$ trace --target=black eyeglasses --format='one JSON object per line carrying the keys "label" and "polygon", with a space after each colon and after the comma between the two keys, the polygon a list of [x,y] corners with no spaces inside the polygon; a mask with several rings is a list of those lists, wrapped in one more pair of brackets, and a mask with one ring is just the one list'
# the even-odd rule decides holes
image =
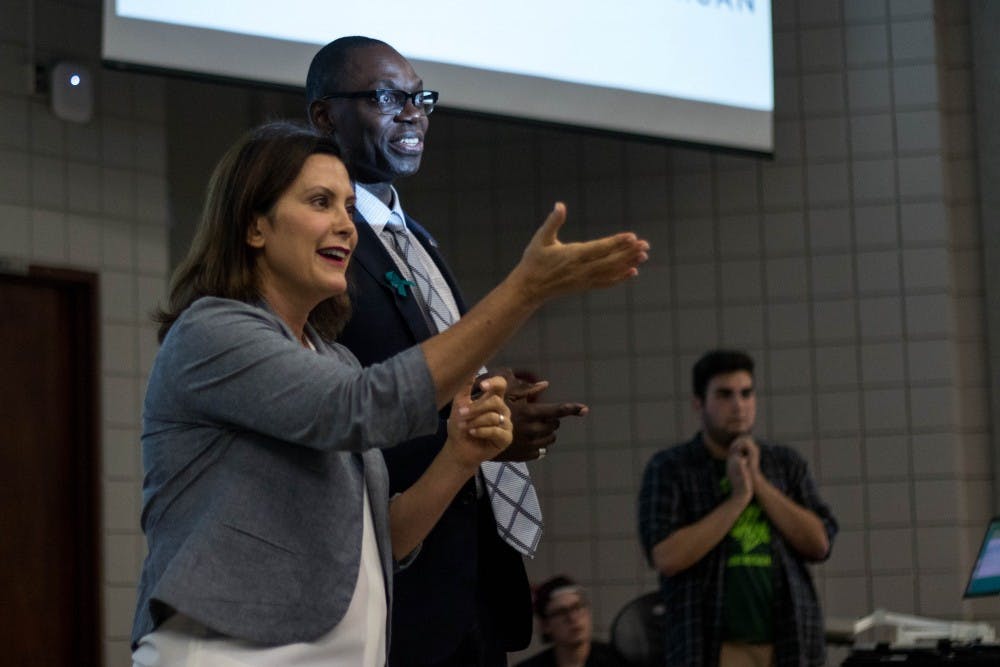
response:
{"label": "black eyeglasses", "polygon": [[426,115],[430,115],[433,111],[439,95],[438,91],[423,90],[412,93],[396,89],[377,89],[366,91],[332,93],[321,97],[320,99],[350,99],[367,98],[372,100],[378,107],[380,112],[387,115],[396,115],[402,111],[407,101],[411,102],[415,107]]}
{"label": "black eyeglasses", "polygon": [[581,599],[571,605],[555,609],[546,614],[546,619],[551,620],[557,620],[568,621],[573,615],[586,609],[589,607],[589,603],[586,599]]}

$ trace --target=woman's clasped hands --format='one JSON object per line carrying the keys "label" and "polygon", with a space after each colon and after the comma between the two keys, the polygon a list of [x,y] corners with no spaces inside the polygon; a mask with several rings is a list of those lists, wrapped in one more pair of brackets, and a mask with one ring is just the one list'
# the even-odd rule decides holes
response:
{"label": "woman's clasped hands", "polygon": [[513,438],[510,410],[504,399],[507,386],[506,380],[501,376],[493,376],[479,382],[478,387],[481,391],[474,399],[472,394],[474,380],[470,379],[454,399],[448,424],[448,439],[445,446],[452,454],[458,464],[474,472],[481,462],[492,459],[509,446]]}

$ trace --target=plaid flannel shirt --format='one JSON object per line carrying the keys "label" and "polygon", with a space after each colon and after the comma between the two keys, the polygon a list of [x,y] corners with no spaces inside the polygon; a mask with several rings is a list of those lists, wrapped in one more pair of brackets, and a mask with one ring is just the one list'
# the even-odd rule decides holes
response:
{"label": "plaid flannel shirt", "polygon": [[[690,441],[659,452],[647,463],[639,498],[639,531],[644,548],[651,564],[653,547],[675,531],[698,520],[710,512],[725,499],[718,482],[712,460],[699,434]],[[666,665],[682,667],[714,667],[718,665],[725,565],[723,541],[696,564],[672,577],[660,576],[661,590],[666,606]],[[811,667],[822,665],[825,659],[825,646],[823,620],[810,574],[803,559],[787,545],[777,530],[772,530],[771,548],[773,557],[775,667]],[[791,448],[757,441],[760,448],[760,468],[765,477],[794,502],[816,513],[823,523],[832,546],[838,525],[828,507],[820,498],[803,458]]]}

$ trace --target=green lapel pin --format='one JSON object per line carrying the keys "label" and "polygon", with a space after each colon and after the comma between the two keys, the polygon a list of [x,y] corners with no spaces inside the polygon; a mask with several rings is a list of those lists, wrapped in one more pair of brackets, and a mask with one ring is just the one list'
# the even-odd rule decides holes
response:
{"label": "green lapel pin", "polygon": [[408,285],[411,289],[417,285],[414,282],[404,279],[394,271],[388,271],[385,275],[392,287],[398,292],[400,296],[405,297],[407,296],[406,288]]}

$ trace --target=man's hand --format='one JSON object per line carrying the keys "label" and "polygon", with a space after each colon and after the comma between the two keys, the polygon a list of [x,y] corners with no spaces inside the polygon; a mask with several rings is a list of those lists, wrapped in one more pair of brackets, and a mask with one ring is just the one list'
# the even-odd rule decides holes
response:
{"label": "man's hand", "polygon": [[741,456],[747,461],[750,474],[755,482],[758,480],[761,474],[760,467],[760,451],[758,446],[751,435],[747,434],[738,437],[730,444],[730,453],[736,453]]}
{"label": "man's hand", "polygon": [[[730,458],[734,457],[746,466],[746,471],[749,476],[752,496],[765,512],[771,522],[794,549],[805,558],[812,561],[819,561],[826,557],[830,548],[829,538],[824,524],[816,513],[798,504],[767,479],[760,470],[760,448],[750,435],[746,434],[739,437],[730,444]],[[733,481],[734,495],[737,484]]]}
{"label": "man's hand", "polygon": [[759,451],[756,445],[749,436],[742,436],[730,444],[727,460],[727,474],[732,490],[732,496],[747,504],[754,497],[755,484],[759,470]]}
{"label": "man's hand", "polygon": [[553,444],[562,418],[570,416],[585,416],[590,410],[585,404],[572,402],[556,403],[543,403],[537,402],[540,395],[549,385],[548,381],[529,382],[517,377],[510,368],[502,368],[495,373],[507,379],[506,399],[511,411],[511,418],[514,428],[513,443],[493,459],[499,461],[529,461],[539,459],[543,455],[540,450]]}

